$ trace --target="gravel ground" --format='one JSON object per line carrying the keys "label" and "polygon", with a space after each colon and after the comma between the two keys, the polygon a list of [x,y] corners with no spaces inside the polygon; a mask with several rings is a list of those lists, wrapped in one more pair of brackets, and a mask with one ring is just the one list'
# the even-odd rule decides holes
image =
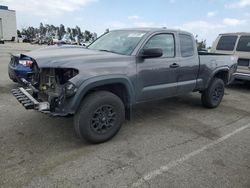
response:
{"label": "gravel ground", "polygon": [[125,123],[116,137],[107,143],[96,145],[90,145],[78,140],[74,134],[72,126],[72,118],[53,118],[37,112],[25,110],[10,93],[10,89],[18,87],[8,78],[7,67],[9,60],[9,53],[31,50],[40,47],[27,44],[19,44],[7,43],[0,46],[0,157],[0,187],[6,188],[11,187],[116,187],[201,187],[240,187],[250,188],[250,86],[240,83],[235,84],[227,88],[225,97],[220,107],[212,110],[205,109],[201,106],[200,95],[196,93],[170,99],[139,105],[136,110],[134,120]]}

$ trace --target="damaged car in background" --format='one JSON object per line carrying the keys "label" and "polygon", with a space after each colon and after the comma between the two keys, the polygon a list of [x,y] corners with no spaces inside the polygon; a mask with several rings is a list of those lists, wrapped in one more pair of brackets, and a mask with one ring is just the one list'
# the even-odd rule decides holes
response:
{"label": "damaged car in background", "polygon": [[224,87],[232,81],[237,68],[237,57],[228,55],[205,53],[198,54],[195,40],[192,34],[182,31],[155,28],[157,29],[132,29],[116,30],[105,34],[98,39],[87,48],[77,47],[78,46],[61,48],[57,46],[49,47],[22,54],[12,56],[13,63],[20,61],[29,65],[32,71],[29,80],[21,79],[26,86],[11,90],[19,102],[27,109],[32,109],[55,116],[63,116],[74,115],[74,129],[79,137],[91,143],[99,143],[107,141],[116,135],[125,119],[131,119],[133,108],[138,103],[162,99],[184,94],[190,92],[200,92],[202,105],[208,108],[217,108],[221,102],[224,95]]}
{"label": "damaged car in background", "polygon": [[[24,79],[30,82],[33,74],[32,65],[33,65],[33,61],[28,57],[22,54],[19,56],[11,56],[11,60],[8,66],[8,71],[9,77],[13,82],[17,82],[20,84],[24,83],[21,81]],[[58,45],[57,48],[74,48],[78,46],[72,45]],[[83,46],[82,48],[84,48]]]}

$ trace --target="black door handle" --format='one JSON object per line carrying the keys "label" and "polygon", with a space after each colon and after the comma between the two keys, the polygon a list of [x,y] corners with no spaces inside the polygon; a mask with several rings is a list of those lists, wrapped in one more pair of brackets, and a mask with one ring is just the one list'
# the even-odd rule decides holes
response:
{"label": "black door handle", "polygon": [[174,64],[170,65],[170,68],[176,68],[180,67],[180,65],[176,63],[172,63]]}

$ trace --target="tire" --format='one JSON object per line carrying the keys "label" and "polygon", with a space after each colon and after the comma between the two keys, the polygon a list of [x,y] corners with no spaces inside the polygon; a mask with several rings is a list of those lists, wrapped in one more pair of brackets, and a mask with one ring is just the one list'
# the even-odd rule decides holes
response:
{"label": "tire", "polygon": [[16,83],[19,81],[15,78],[13,78],[12,81]]}
{"label": "tire", "polygon": [[80,108],[74,117],[74,128],[77,135],[82,139],[90,143],[96,144],[105,142],[109,140],[115,136],[120,129],[122,124],[125,119],[125,108],[123,103],[119,97],[110,92],[104,91],[98,91],[88,95],[83,101]]}
{"label": "tire", "polygon": [[225,85],[222,79],[217,78],[213,78],[209,86],[202,94],[201,100],[204,107],[209,108],[215,108],[219,106],[222,100],[224,95]]}
{"label": "tire", "polygon": [[9,74],[9,78],[14,82],[17,83],[19,81],[17,79],[13,77]]}

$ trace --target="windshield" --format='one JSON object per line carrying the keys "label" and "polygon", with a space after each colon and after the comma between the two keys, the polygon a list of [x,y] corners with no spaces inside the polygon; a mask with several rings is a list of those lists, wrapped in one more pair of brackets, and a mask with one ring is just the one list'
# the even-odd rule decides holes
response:
{"label": "windshield", "polygon": [[129,31],[112,31],[104,35],[91,44],[88,48],[91,49],[95,50],[104,51],[125,55],[130,55],[133,51],[141,39],[146,33],[145,31],[131,31],[127,30]]}

